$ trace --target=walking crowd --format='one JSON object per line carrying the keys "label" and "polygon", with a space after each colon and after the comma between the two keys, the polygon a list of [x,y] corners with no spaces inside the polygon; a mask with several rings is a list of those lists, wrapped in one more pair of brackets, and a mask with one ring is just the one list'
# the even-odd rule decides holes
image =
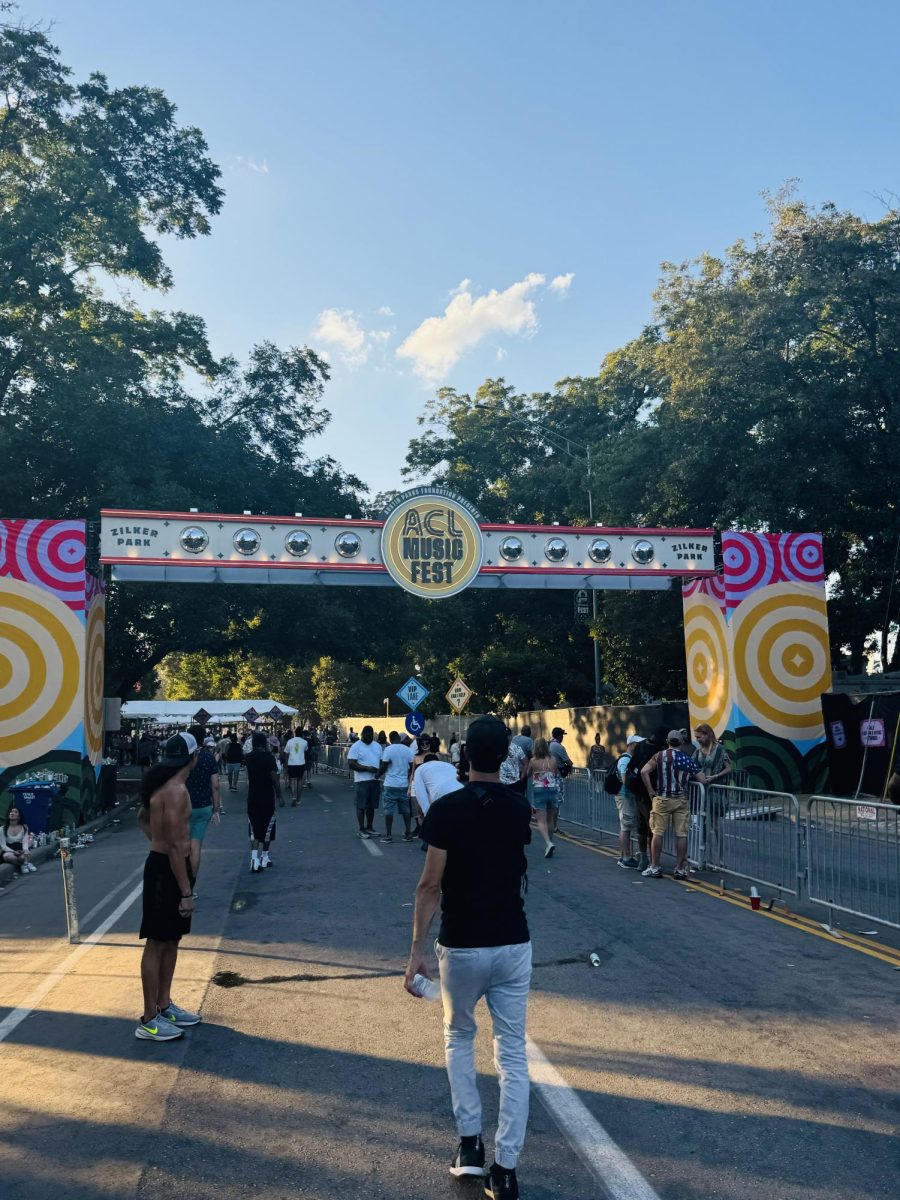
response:
{"label": "walking crowd", "polygon": [[[544,859],[554,857],[560,810],[573,763],[565,747],[566,730],[555,726],[548,741],[525,726],[514,737],[497,717],[481,717],[470,723],[464,743],[454,736],[444,757],[436,734],[404,739],[397,733],[376,736],[370,724],[348,739],[347,763],[353,782],[358,838],[375,837],[375,813],[383,811],[382,843],[393,843],[395,818],[403,820],[402,842],[419,843],[426,856],[415,895],[411,949],[404,977],[405,989],[418,999],[443,997],[446,1065],[459,1142],[449,1170],[456,1177],[479,1176],[489,1200],[518,1200],[517,1164],[525,1141],[529,1102],[526,1013],[531,977],[531,945],[524,905],[532,821],[542,839]],[[159,761],[144,773],[139,824],[151,843],[144,874],[141,938],[146,940],[141,967],[144,1008],[134,1036],[149,1041],[171,1041],[202,1019],[173,1002],[171,988],[180,939],[190,931],[204,834],[222,813],[223,780],[236,792],[241,769],[246,770],[251,872],[271,869],[277,806],[298,805],[316,767],[321,739],[315,730],[294,729],[283,738],[255,730],[243,742],[232,732],[217,742],[198,726],[166,740]],[[708,725],[699,725],[694,744],[687,730],[657,730],[649,739],[633,733],[619,756],[613,759],[596,736],[587,766],[616,802],[620,827],[619,866],[659,879],[663,839],[671,822],[676,840],[675,878],[687,877],[688,783],[720,780],[731,771],[730,759]],[[475,1008],[484,996],[493,1024],[500,1102],[493,1163],[487,1168],[474,1054]],[[439,906],[442,914],[435,949],[441,986],[432,979],[427,953],[429,929]]]}

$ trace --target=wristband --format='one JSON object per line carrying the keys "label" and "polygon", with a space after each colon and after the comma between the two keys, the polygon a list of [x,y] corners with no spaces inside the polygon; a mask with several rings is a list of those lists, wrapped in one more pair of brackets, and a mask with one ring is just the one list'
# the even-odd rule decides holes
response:
{"label": "wristband", "polygon": [[192,899],[193,897],[191,893],[187,894],[183,894],[181,895],[181,899]]}

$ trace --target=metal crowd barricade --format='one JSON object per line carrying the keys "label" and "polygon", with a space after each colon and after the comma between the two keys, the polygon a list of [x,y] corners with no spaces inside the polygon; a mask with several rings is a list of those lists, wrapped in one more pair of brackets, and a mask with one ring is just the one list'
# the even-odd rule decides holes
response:
{"label": "metal crowd barricade", "polygon": [[799,894],[801,872],[800,861],[800,808],[796,796],[763,788],[738,787],[727,784],[707,784],[703,835],[705,842],[705,856],[710,868],[794,895]]}
{"label": "metal crowd barricade", "polygon": [[349,775],[346,759],[348,749],[346,745],[335,744],[324,747],[325,754],[324,761],[320,755],[320,767],[329,773],[343,775]]}
{"label": "metal crowd barricade", "polygon": [[807,876],[808,895],[811,901],[885,925],[900,928],[900,809],[891,804],[873,803],[814,795],[810,799],[806,820]]}
{"label": "metal crowd barricade", "polygon": [[592,783],[590,772],[585,768],[573,767],[570,773],[562,782],[560,816],[567,821],[587,827],[591,827]]}

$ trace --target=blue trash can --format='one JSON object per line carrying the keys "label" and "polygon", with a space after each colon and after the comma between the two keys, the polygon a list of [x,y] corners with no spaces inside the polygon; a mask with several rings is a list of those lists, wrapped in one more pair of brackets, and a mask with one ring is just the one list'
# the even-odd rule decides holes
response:
{"label": "blue trash can", "polygon": [[20,783],[12,785],[8,789],[13,797],[13,804],[20,809],[23,822],[32,833],[45,833],[49,831],[52,805],[60,790],[59,784],[50,782],[36,781],[32,783]]}

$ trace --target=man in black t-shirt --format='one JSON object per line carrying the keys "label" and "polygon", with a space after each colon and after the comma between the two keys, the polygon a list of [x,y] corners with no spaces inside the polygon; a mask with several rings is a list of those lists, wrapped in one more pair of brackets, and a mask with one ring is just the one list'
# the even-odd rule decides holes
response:
{"label": "man in black t-shirt", "polygon": [[[526,800],[499,782],[499,767],[508,754],[508,731],[498,718],[482,717],[468,727],[469,784],[433,802],[420,831],[428,852],[416,893],[412,945],[405,978],[406,989],[416,996],[415,975],[431,977],[425,957],[425,938],[440,900],[442,912],[437,948],[444,1005],[446,1063],[460,1143],[450,1171],[455,1177],[484,1176],[485,1195],[495,1200],[518,1200],[516,1165],[524,1143],[529,1108],[529,1079],[525,1040],[526,1007],[531,977],[531,946],[522,893],[527,869],[525,847],[530,841],[530,808]],[[494,1163],[487,1174],[474,1056],[475,1007],[484,995],[492,1015],[501,1091]]]}

